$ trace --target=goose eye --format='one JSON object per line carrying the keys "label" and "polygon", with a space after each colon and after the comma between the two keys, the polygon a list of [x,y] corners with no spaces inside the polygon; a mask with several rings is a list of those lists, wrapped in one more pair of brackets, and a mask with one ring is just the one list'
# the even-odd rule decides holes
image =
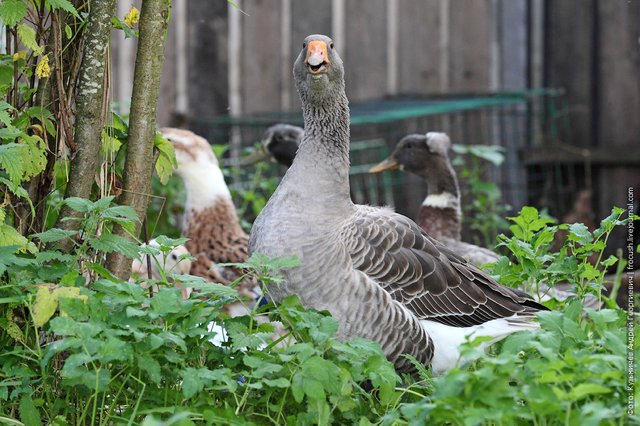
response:
{"label": "goose eye", "polygon": [[303,43],[302,47],[304,50],[307,46],[307,44],[305,43]]}
{"label": "goose eye", "polygon": [[331,44],[330,42],[330,48],[333,49],[334,47],[333,41]]}

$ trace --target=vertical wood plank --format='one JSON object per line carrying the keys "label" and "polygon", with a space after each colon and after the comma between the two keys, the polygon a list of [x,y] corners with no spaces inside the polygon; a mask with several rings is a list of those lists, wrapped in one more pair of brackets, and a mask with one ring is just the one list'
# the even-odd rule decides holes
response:
{"label": "vertical wood plank", "polygon": [[593,39],[592,35],[594,26],[592,11],[594,0],[566,0],[562,1],[546,1],[545,65],[546,71],[545,85],[549,87],[566,89],[568,101],[571,107],[572,134],[566,136],[564,142],[580,146],[592,146],[594,141],[590,124],[592,117],[592,89],[593,85],[592,56],[594,52]]}
{"label": "vertical wood plank", "polygon": [[[162,127],[174,124],[174,120],[177,112],[176,103],[180,87],[176,84],[177,80],[178,64],[179,63],[178,56],[179,51],[177,43],[178,40],[176,28],[177,19],[170,19],[167,39],[165,43],[163,68],[161,78],[156,121],[158,126]],[[170,10],[174,17],[175,6]]]}
{"label": "vertical wood plank", "polygon": [[491,5],[489,0],[479,0],[471,2],[450,1],[450,29],[449,33],[450,41],[450,80],[449,89],[453,92],[471,92],[486,91],[489,86],[490,46]]}
{"label": "vertical wood plank", "polygon": [[282,21],[280,17],[280,9],[274,7],[274,2],[265,0],[243,0],[243,9],[249,16],[243,15],[239,18],[243,21],[242,30],[242,39],[240,53],[242,57],[242,65],[240,87],[242,94],[242,112],[246,114],[275,111],[280,108],[281,98],[281,87],[280,83],[281,69],[279,61],[279,54],[281,49],[280,28]]}
{"label": "vertical wood plank", "polygon": [[[599,36],[599,48],[597,54],[599,99],[597,111],[598,129],[598,143],[600,147],[615,146],[627,146],[635,151],[640,148],[640,2],[614,2],[600,1],[597,5]],[[627,187],[640,186],[640,167],[602,167],[599,173],[599,217],[607,215],[613,205],[625,207],[627,196]],[[619,234],[620,242],[624,237],[624,233],[621,229]]]}
{"label": "vertical wood plank", "polygon": [[[294,0],[292,3],[292,24],[290,53],[292,58],[291,63],[292,65],[302,48],[303,39],[308,35],[313,34],[325,34],[331,36],[332,26],[332,0],[316,0],[312,2]],[[292,94],[292,110],[299,111],[301,107],[301,103],[298,95],[296,91],[291,71],[289,81],[290,89]],[[335,40],[339,49],[343,43],[341,40]]]}
{"label": "vertical wood plank", "polygon": [[214,117],[228,112],[229,99],[228,80],[228,14],[226,2],[212,1],[197,1],[187,0],[188,28],[188,82],[189,112],[190,118],[202,119]]}
{"label": "vertical wood plank", "polygon": [[346,16],[348,23],[346,30],[346,42],[345,47],[340,49],[341,57],[344,50],[345,72],[347,95],[351,102],[355,102],[379,98],[383,96],[387,85],[386,70],[387,57],[386,46],[386,7],[385,0],[349,0],[346,4]]}
{"label": "vertical wood plank", "polygon": [[441,17],[440,16],[441,0],[400,0],[398,6],[398,36],[399,40],[397,45],[398,65],[398,89],[399,93],[426,94],[437,92],[440,87],[440,58],[439,49]]}
{"label": "vertical wood plank", "polygon": [[508,91],[519,91],[527,88],[527,59],[528,47],[527,24],[527,0],[500,0],[500,35],[499,39],[500,57],[500,89]]}

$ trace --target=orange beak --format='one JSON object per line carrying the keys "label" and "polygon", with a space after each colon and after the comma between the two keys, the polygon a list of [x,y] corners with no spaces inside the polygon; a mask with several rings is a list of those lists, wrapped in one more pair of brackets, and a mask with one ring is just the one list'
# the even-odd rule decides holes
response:
{"label": "orange beak", "polygon": [[328,57],[327,48],[327,44],[323,41],[311,41],[308,43],[305,63],[312,74],[319,74],[326,71],[326,67],[330,62]]}
{"label": "orange beak", "polygon": [[398,162],[390,158],[388,158],[383,161],[369,170],[369,173],[379,173],[383,171],[390,170],[395,170],[399,168],[400,166]]}

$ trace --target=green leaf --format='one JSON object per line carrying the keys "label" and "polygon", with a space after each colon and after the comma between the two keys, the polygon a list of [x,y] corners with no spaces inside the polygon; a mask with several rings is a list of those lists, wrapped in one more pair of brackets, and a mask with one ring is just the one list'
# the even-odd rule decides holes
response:
{"label": "green leaf", "polygon": [[123,236],[112,234],[104,234],[99,237],[89,240],[89,245],[95,249],[105,253],[120,252],[124,254],[128,257],[136,259],[139,258],[139,252],[138,245],[129,239]]}
{"label": "green leaf", "polygon": [[185,398],[190,398],[197,393],[203,390],[204,386],[204,383],[200,377],[200,373],[197,369],[193,368],[188,368],[182,371],[182,390]]}
{"label": "green leaf", "polygon": [[602,385],[593,383],[582,383],[573,388],[569,393],[568,396],[570,400],[575,401],[582,399],[590,395],[599,394],[604,394],[612,392],[612,389]]}
{"label": "green leaf", "polygon": [[28,251],[33,253],[37,251],[36,247],[17,231],[16,229],[9,225],[4,223],[0,223],[0,247],[6,247],[17,246],[16,251]]}
{"label": "green leaf", "polygon": [[150,356],[146,356],[138,355],[137,357],[138,367],[142,370],[146,372],[154,384],[159,384],[161,380],[161,369],[160,365],[157,360],[156,360]]}
{"label": "green leaf", "polygon": [[40,414],[35,405],[30,395],[23,395],[20,401],[19,408],[20,418],[23,423],[28,426],[33,425],[42,425],[42,420]]}
{"label": "green leaf", "polygon": [[62,9],[66,11],[74,16],[79,19],[81,19],[81,18],[73,4],[67,0],[46,0],[49,5],[54,9]]}
{"label": "green leaf", "polygon": [[26,24],[21,24],[17,26],[17,33],[19,38],[26,47],[33,50],[34,54],[38,56],[42,54],[44,47],[38,45],[36,38],[36,33],[34,29],[30,26]]}
{"label": "green leaf", "polygon": [[65,25],[64,31],[65,29],[65,34],[68,40],[70,40],[71,39],[73,35],[71,27],[69,25]]}
{"label": "green leaf", "polygon": [[575,223],[570,225],[569,226],[569,233],[568,238],[569,240],[576,241],[584,245],[585,244],[591,242],[593,239],[592,235],[587,226],[581,223]]}
{"label": "green leaf", "polygon": [[57,228],[53,228],[44,232],[33,234],[34,237],[39,239],[42,242],[46,243],[58,241],[62,240],[77,234],[79,231],[70,230],[66,230]]}
{"label": "green leaf", "polygon": [[151,305],[152,309],[162,317],[171,313],[176,313],[180,311],[182,303],[182,298],[179,292],[175,289],[161,289],[152,299]]}
{"label": "green leaf", "polygon": [[93,204],[90,200],[85,199],[77,197],[69,197],[62,202],[72,209],[78,212],[86,213],[92,208]]}
{"label": "green leaf", "polygon": [[32,308],[32,314],[34,325],[37,327],[41,327],[46,324],[56,311],[58,304],[57,298],[53,291],[50,291],[49,287],[45,285],[41,285],[38,289],[35,302]]}
{"label": "green leaf", "polygon": [[5,26],[12,27],[16,25],[20,21],[25,18],[27,10],[25,3],[21,0],[3,0],[0,4],[0,19]]}
{"label": "green leaf", "polygon": [[154,139],[154,146],[159,150],[160,154],[156,162],[155,167],[157,173],[161,183],[166,184],[171,176],[175,167],[177,167],[177,161],[174,148],[170,141],[159,132],[156,132]]}
{"label": "green leaf", "polygon": [[[22,143],[11,143],[0,145],[0,165],[6,170],[10,180],[15,183],[20,183],[21,181],[36,175],[43,171],[46,165],[46,155],[43,142],[38,136],[28,136],[20,132],[22,139]],[[7,128],[0,129],[0,133],[4,130],[11,130]],[[10,138],[15,139],[16,135],[12,134]],[[1,133],[0,138],[4,138]]]}

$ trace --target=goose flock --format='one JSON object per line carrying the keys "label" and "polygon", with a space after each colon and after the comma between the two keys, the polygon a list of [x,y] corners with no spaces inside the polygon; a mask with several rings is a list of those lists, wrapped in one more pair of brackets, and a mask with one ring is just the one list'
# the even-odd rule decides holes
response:
{"label": "goose flock", "polygon": [[233,315],[247,312],[260,295],[260,288],[239,269],[219,264],[243,262],[254,253],[269,257],[296,256],[301,264],[283,271],[284,282],[266,287],[267,297],[276,304],[287,296],[297,295],[305,307],[327,311],[339,321],[338,337],[342,339],[361,337],[376,341],[399,372],[415,373],[417,367],[404,355],[410,355],[439,375],[460,364],[460,345],[470,338],[485,337],[483,348],[517,331],[537,329],[536,313],[547,309],[522,290],[504,287],[477,266],[498,260],[492,251],[461,241],[460,194],[457,179],[448,157],[451,142],[445,133],[412,134],[400,140],[392,155],[370,171],[375,172],[398,168],[425,178],[430,191],[419,212],[416,222],[387,208],[354,204],[350,196],[349,173],[350,122],[348,101],[345,91],[344,66],[332,40],[325,35],[309,35],[304,41],[293,68],[294,81],[302,103],[304,128],[283,124],[273,126],[267,130],[256,153],[242,162],[244,166],[270,157],[289,169],[253,225],[250,236],[243,231],[221,170],[208,142],[190,131],[164,128],[162,132],[174,146],[178,162],[177,174],[184,180],[187,195],[183,235],[189,238],[186,248],[196,259],[189,266],[191,274],[222,283],[239,283],[237,287],[246,300]]}

